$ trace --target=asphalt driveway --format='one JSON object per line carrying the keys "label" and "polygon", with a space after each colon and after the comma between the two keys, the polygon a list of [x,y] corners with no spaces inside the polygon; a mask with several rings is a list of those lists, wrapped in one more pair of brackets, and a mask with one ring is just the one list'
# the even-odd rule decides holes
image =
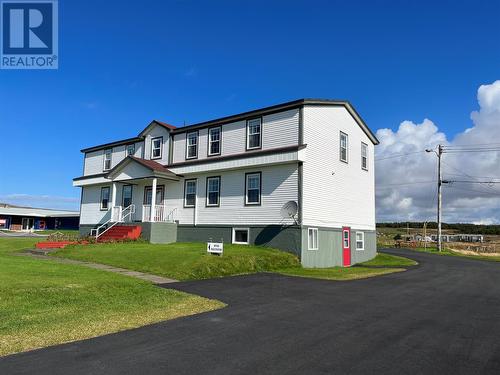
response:
{"label": "asphalt driveway", "polygon": [[405,272],[369,279],[345,282],[336,282],[263,274],[172,284],[167,287],[222,300],[230,306],[221,310],[166,322],[102,337],[11,356],[0,359],[0,374],[269,374],[457,374],[500,373],[500,263],[416,253],[405,250],[387,250],[391,253],[406,255],[420,262],[420,266]]}

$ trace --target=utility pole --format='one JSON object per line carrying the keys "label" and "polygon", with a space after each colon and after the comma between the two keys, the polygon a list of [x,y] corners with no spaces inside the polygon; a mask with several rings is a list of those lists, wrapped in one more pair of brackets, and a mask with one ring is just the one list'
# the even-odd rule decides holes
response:
{"label": "utility pole", "polygon": [[442,233],[441,229],[442,227],[441,223],[442,219],[442,186],[443,182],[442,178],[441,159],[443,152],[443,146],[439,143],[437,151],[429,149],[426,150],[426,152],[435,152],[438,158],[438,196],[437,219],[438,230],[437,239],[437,248],[440,253],[442,250],[442,239],[441,241]]}
{"label": "utility pole", "polygon": [[439,252],[443,251],[442,250],[442,228],[441,230],[442,225],[441,221],[442,221],[442,178],[441,157],[443,152],[443,148],[441,144],[438,145],[438,150],[437,154],[438,158],[438,206],[437,210],[438,232],[438,240],[437,247]]}

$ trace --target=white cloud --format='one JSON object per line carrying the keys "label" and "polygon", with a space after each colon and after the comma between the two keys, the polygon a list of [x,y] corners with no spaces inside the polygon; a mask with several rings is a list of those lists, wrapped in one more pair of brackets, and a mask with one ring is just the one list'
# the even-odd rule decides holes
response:
{"label": "white cloud", "polygon": [[72,197],[65,197],[46,195],[15,194],[10,194],[6,195],[0,195],[0,202],[15,205],[32,207],[41,208],[48,208],[68,210],[78,210],[79,208],[80,199]]}
{"label": "white cloud", "polygon": [[[500,148],[500,80],[488,85],[482,85],[478,90],[479,110],[471,113],[472,126],[450,140],[438,128],[431,120],[425,119],[420,123],[403,121],[396,132],[389,129],[381,129],[376,132],[381,144],[376,147],[377,221],[436,220],[436,182],[437,177],[436,164],[436,157],[434,153],[424,153],[425,149],[435,149],[438,144],[455,146],[497,143]],[[500,223],[500,184],[467,184],[457,182],[443,187],[443,220],[447,222],[465,222]],[[478,153],[448,153],[443,155],[443,173],[446,180],[471,180],[482,181],[500,178],[500,152],[482,152]],[[403,157],[398,157],[402,154],[410,154]]]}

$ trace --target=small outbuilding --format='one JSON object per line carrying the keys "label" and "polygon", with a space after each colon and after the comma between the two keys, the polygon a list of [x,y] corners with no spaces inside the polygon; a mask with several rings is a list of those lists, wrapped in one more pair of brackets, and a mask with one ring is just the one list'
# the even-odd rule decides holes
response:
{"label": "small outbuilding", "polygon": [[58,229],[77,230],[79,226],[79,221],[80,215],[78,211],[55,210],[53,209],[24,207],[0,203],[0,230],[28,231],[41,230],[53,230]]}

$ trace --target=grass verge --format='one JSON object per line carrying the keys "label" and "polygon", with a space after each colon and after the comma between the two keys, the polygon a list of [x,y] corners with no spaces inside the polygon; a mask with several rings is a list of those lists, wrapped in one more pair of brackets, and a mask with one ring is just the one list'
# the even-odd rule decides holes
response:
{"label": "grass verge", "polygon": [[19,256],[11,256],[11,252],[31,247],[38,239],[18,238],[0,238],[0,356],[18,352],[83,339],[119,331],[178,317],[190,315],[223,307],[223,303],[176,291],[158,288],[146,282],[124,276],[83,267],[58,263]]}
{"label": "grass verge", "polygon": [[392,255],[383,253],[377,253],[376,257],[369,261],[359,264],[362,266],[390,267],[405,267],[417,265],[418,263],[414,260],[399,256]]}
{"label": "grass verge", "polygon": [[367,278],[392,273],[405,271],[405,268],[377,268],[361,267],[355,266],[357,267],[344,268],[340,267],[324,268],[309,268],[287,269],[280,270],[279,273],[289,276],[294,276],[312,278],[343,281]]}

